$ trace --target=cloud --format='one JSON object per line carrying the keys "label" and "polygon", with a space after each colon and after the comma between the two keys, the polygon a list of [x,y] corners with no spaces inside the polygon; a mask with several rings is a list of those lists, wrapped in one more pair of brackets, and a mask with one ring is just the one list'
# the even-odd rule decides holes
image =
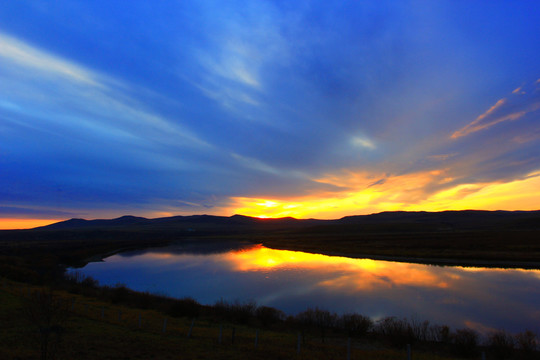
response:
{"label": "cloud", "polygon": [[32,68],[41,72],[63,77],[70,80],[83,83],[94,86],[100,86],[99,83],[89,71],[68,61],[62,59],[37,48],[33,47],[6,34],[0,33],[0,57],[3,57],[9,61],[28,68]]}
{"label": "cloud", "polygon": [[269,165],[257,159],[252,158],[243,156],[235,153],[230,154],[241,166],[267,173],[274,175],[282,176],[286,176],[299,178],[303,178],[307,180],[307,175],[299,171],[282,169],[277,168]]}
{"label": "cloud", "polygon": [[193,57],[192,61],[199,66],[187,73],[184,68],[180,70],[189,81],[202,91],[204,95],[216,101],[229,110],[235,111],[238,117],[254,119],[236,110],[244,105],[257,106],[261,105],[261,96],[268,90],[266,82],[268,70],[277,63],[281,63],[287,58],[288,46],[280,31],[280,16],[275,8],[269,3],[264,2],[247,4],[241,9],[228,5],[219,4],[220,16],[215,17],[216,5],[213,1],[200,1],[196,7],[202,19],[200,24],[203,28],[204,40],[192,46],[191,51]]}
{"label": "cloud", "polygon": [[[37,127],[49,132],[66,133],[67,128],[74,129],[83,140],[93,133],[97,137],[116,139],[129,143],[136,141],[147,142],[151,139],[160,143],[166,142],[176,145],[204,147],[209,145],[175,119],[165,118],[153,112],[130,96],[128,90],[133,88],[119,80],[91,70],[32,46],[24,42],[0,33],[0,62],[4,68],[0,73],[3,83],[0,87],[0,93],[4,98],[0,103],[0,108],[20,115],[17,122],[36,127],[35,118],[41,119]],[[7,67],[15,71],[6,71]]]}
{"label": "cloud", "polygon": [[0,203],[0,218],[32,218],[37,215],[42,217],[51,218],[62,218],[73,217],[77,213],[66,211],[56,209],[38,206],[27,207],[21,206],[5,206]]}
{"label": "cloud", "polygon": [[[496,181],[481,183],[455,184],[444,182],[445,171],[431,171],[413,174],[389,176],[383,180],[369,185],[370,175],[361,173],[349,178],[340,177],[340,186],[349,181],[349,189],[341,192],[321,193],[308,196],[285,199],[271,198],[251,198],[241,197],[233,198],[232,213],[264,217],[280,217],[289,216],[301,218],[311,217],[331,219],[353,214],[366,214],[384,211],[434,211],[476,209],[497,210],[536,210],[540,199],[540,172],[533,172],[519,179],[506,181]],[[442,182],[444,186],[432,187]],[[362,178],[364,185],[358,186]]]}
{"label": "cloud", "polygon": [[370,150],[374,150],[377,146],[371,140],[365,137],[361,136],[354,136],[351,140],[351,144],[356,147],[362,147]]}
{"label": "cloud", "polygon": [[452,139],[456,139],[478,131],[484,130],[503,122],[517,120],[540,109],[540,86],[537,80],[534,84],[530,84],[525,91],[522,86],[514,90],[509,97],[500,99],[490,108],[484,113],[480,115],[472,122],[461,129],[455,132],[451,136]]}

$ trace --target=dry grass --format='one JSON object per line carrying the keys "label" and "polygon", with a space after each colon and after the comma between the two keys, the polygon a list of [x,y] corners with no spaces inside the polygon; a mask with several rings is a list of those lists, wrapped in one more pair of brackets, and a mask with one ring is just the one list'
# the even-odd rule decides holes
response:
{"label": "dry grass", "polygon": [[[330,338],[323,345],[318,338],[307,337],[301,347],[300,355],[297,351],[297,333],[289,331],[279,331],[261,330],[259,334],[258,346],[255,347],[256,328],[225,323],[221,324],[206,320],[196,319],[191,338],[187,337],[192,321],[186,318],[167,318],[166,332],[163,333],[163,314],[152,310],[142,310],[113,305],[90,298],[57,291],[56,296],[66,301],[73,308],[65,325],[66,330],[57,352],[57,359],[252,359],[345,359],[347,350],[346,339],[336,337]],[[1,280],[0,285],[0,359],[38,359],[40,355],[39,345],[33,336],[34,328],[22,315],[28,295],[40,290],[40,288],[10,281]],[[379,345],[354,340],[350,359],[405,359],[405,351],[389,349]],[[415,353],[414,359],[453,359],[429,353]],[[222,330],[222,342],[219,343],[220,326]],[[235,330],[234,344],[232,338],[233,326]],[[139,315],[141,319],[141,327],[139,327]]]}

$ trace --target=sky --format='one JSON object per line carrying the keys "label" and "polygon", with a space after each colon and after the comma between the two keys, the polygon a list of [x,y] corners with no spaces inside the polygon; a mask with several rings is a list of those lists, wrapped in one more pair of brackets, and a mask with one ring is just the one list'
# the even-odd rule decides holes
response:
{"label": "sky", "polygon": [[0,2],[0,228],[24,228],[71,218],[112,218],[128,214],[149,217],[200,214],[333,219],[348,215],[393,211],[432,211],[474,209],[497,210],[532,210],[540,207],[540,1],[225,1],[37,1],[20,0]]}

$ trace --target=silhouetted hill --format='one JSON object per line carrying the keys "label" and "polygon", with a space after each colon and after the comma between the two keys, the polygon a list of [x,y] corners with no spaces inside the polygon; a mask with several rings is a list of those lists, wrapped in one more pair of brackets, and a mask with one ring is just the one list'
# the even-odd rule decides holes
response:
{"label": "silhouetted hill", "polygon": [[310,229],[316,231],[331,231],[337,228],[362,231],[406,231],[445,231],[499,229],[540,229],[540,211],[489,211],[465,210],[463,211],[421,212],[383,212],[374,214],[349,216],[334,220],[296,219],[291,217],[277,218],[258,218],[241,215],[234,215],[229,217],[208,215],[177,216],[149,219],[143,217],[125,216],[108,220],[103,219],[95,220],[72,219],[34,229],[35,230],[62,230],[93,229],[98,230],[115,229],[175,231],[209,231],[283,229]]}
{"label": "silhouetted hill", "polygon": [[128,215],[113,219],[105,219],[87,220],[78,218],[74,218],[69,220],[63,221],[42,227],[36,228],[37,229],[66,230],[64,229],[97,228],[114,227],[134,225],[138,225],[143,224],[148,222],[149,220],[143,217],[138,217]]}
{"label": "silhouetted hill", "polygon": [[464,210],[460,211],[426,212],[406,212],[402,211],[394,212],[383,212],[369,215],[349,216],[342,218],[336,222],[343,224],[372,224],[401,223],[433,225],[439,225],[442,227],[449,227],[457,229],[480,229],[493,227],[510,226],[517,226],[520,224],[527,227],[540,228],[540,211],[491,211],[469,210]]}

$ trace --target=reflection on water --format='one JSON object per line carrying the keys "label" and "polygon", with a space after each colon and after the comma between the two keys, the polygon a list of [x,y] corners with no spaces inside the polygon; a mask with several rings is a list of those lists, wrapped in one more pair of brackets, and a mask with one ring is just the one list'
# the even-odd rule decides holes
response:
{"label": "reflection on water", "polygon": [[226,300],[254,300],[260,305],[274,306],[291,315],[315,306],[340,313],[355,312],[377,319],[385,316],[414,317],[456,327],[468,326],[483,331],[502,328],[515,332],[527,329],[540,332],[540,270],[528,270],[446,267],[364,259],[357,259],[272,249],[256,246],[215,244],[207,247],[185,245],[120,254],[108,258],[103,262],[89,264],[81,271],[99,280],[101,284],[122,283],[133,289],[165,294],[176,297],[192,297],[203,304],[211,304],[222,298]]}

